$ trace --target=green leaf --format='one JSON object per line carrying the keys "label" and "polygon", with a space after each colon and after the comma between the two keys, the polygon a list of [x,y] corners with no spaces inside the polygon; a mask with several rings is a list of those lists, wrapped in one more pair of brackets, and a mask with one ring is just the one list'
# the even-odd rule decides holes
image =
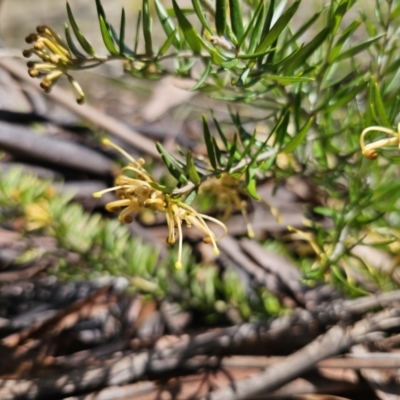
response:
{"label": "green leaf", "polygon": [[[336,109],[345,105],[356,97],[356,95],[362,91],[368,84],[368,82],[363,82],[352,89],[345,95],[341,96],[337,101],[333,102],[331,100],[331,104],[328,107],[324,108],[324,112],[331,112]],[[318,109],[319,110],[320,110],[322,106]]]}
{"label": "green leaf", "polygon": [[391,125],[388,119],[384,104],[383,103],[380,93],[379,87],[377,82],[373,82],[374,90],[374,94],[375,106],[377,113],[377,114],[380,118],[382,124],[387,127],[390,127]]}
{"label": "green leaf", "polygon": [[226,12],[227,14],[226,5],[226,0],[216,0],[216,8],[215,21],[217,33],[220,37],[225,35],[226,27]]}
{"label": "green leaf", "polygon": [[273,130],[276,136],[275,138],[274,145],[278,145],[279,147],[282,145],[287,134],[287,129],[289,124],[290,118],[290,114],[289,110],[285,109],[284,109],[281,116]]}
{"label": "green leaf", "polygon": [[203,113],[202,117],[203,129],[203,135],[207,150],[207,154],[211,165],[214,170],[217,169],[217,162],[216,155],[214,149],[214,143],[212,139],[213,139],[210,132],[206,118],[206,117]]}
{"label": "green leaf", "polygon": [[[122,46],[122,54],[121,53],[121,48],[120,50],[120,54],[122,55],[127,59],[133,59],[131,58],[135,56],[135,54],[129,47],[128,48],[124,42]],[[109,27],[110,32],[111,31],[113,39],[115,43],[118,43],[118,47],[120,46],[121,42],[120,37],[115,30],[111,24]]]}
{"label": "green leaf", "polygon": [[391,12],[390,17],[391,19],[395,19],[399,17],[400,15],[400,3],[395,7],[394,8]]}
{"label": "green leaf", "polygon": [[352,0],[341,0],[336,9],[333,15],[333,20],[331,24],[332,26],[332,34],[335,35],[342,21],[344,16],[348,10],[352,5],[354,1]]}
{"label": "green leaf", "polygon": [[229,156],[226,167],[226,171],[229,172],[235,160],[237,154],[236,153],[237,147],[238,135],[235,133],[232,143],[230,145],[229,152]]}
{"label": "green leaf", "polygon": [[276,81],[278,83],[282,85],[288,85],[303,82],[311,82],[315,80],[313,78],[298,76],[289,76],[269,75],[263,75],[263,79]]}
{"label": "green leaf", "polygon": [[143,33],[145,44],[145,51],[146,55],[150,56],[153,54],[152,43],[152,19],[150,13],[149,0],[143,0],[142,5],[143,16],[142,14],[143,22]]}
{"label": "green leaf", "polygon": [[197,185],[198,184],[200,183],[201,179],[200,175],[197,171],[192,155],[190,151],[188,151],[186,155],[186,171],[190,181]]}
{"label": "green leaf", "polygon": [[247,144],[243,143],[245,146],[244,152],[241,155],[242,159],[244,158],[251,153],[251,150],[255,143],[256,143],[256,139],[257,133],[255,128],[254,131],[249,140],[247,140]]}
{"label": "green leaf", "polygon": [[281,15],[281,16],[276,22],[273,27],[269,30],[265,37],[256,49],[256,53],[261,53],[265,51],[268,47],[272,45],[286,27],[296,12],[300,4],[301,0],[296,0],[291,7],[288,8],[285,13]]}
{"label": "green leaf", "polygon": [[115,55],[115,56],[119,55],[119,53],[115,46],[113,38],[113,34],[109,24],[108,23],[105,13],[100,0],[95,0],[96,4],[96,7],[103,41],[107,49],[110,53],[111,55]]}
{"label": "green leaf", "polygon": [[211,33],[213,30],[209,24],[208,20],[205,16],[200,0],[192,0],[193,7],[196,14],[204,29],[205,29]]}
{"label": "green leaf", "polygon": [[303,126],[297,134],[297,135],[292,138],[281,151],[285,153],[288,153],[294,151],[300,144],[305,138],[307,134],[315,119],[314,117],[310,117],[309,119]]}
{"label": "green leaf", "polygon": [[165,150],[163,146],[159,143],[158,144],[157,142],[156,147],[158,151],[161,155],[164,162],[171,175],[175,177],[180,183],[185,184],[188,182],[185,172],[184,167],[184,165],[178,161],[178,160]]}
{"label": "green leaf", "polygon": [[206,66],[206,67],[199,79],[197,83],[189,90],[194,91],[200,88],[203,84],[209,75],[211,71],[212,64],[211,60],[208,60]]}
{"label": "green leaf", "polygon": [[216,115],[212,114],[213,121],[217,130],[218,133],[224,145],[226,150],[228,150],[229,146],[228,141],[221,128],[219,123],[215,117],[215,116]]}
{"label": "green leaf", "polygon": [[125,16],[125,12],[124,8],[122,8],[121,15],[120,29],[119,40],[119,49],[120,55],[123,55],[125,50],[125,25],[126,21]]}
{"label": "green leaf", "polygon": [[110,30],[106,23],[106,22],[101,15],[99,19],[101,32],[102,33],[103,41],[107,49],[110,53],[111,55],[118,56],[119,52],[115,46],[112,33],[110,35]]}
{"label": "green leaf", "polygon": [[367,49],[374,43],[384,36],[384,34],[382,34],[375,37],[357,45],[349,49],[338,55],[334,61],[335,62],[337,62],[353,56]]}
{"label": "green leaf", "polygon": [[100,0],[95,0],[96,4],[96,7],[98,16],[102,16],[104,20],[106,20],[106,16],[101,2]]}
{"label": "green leaf", "polygon": [[107,24],[102,15],[99,15],[99,18],[100,28],[104,44],[111,55],[118,56],[119,52],[115,46],[114,43],[112,35],[109,30]]}
{"label": "green leaf", "polygon": [[400,67],[390,82],[385,89],[384,92],[385,95],[389,95],[395,93],[397,94],[400,90]]}
{"label": "green leaf", "polygon": [[329,58],[328,59],[329,63],[333,63],[335,59],[338,55],[343,46],[347,40],[355,31],[360,25],[362,21],[360,19],[356,19],[358,20],[353,21],[341,34],[339,38],[336,42],[334,46],[332,48],[329,54]]}
{"label": "green leaf", "polygon": [[[261,53],[255,53],[241,54],[236,58],[241,59],[249,59],[251,60],[259,58],[257,57],[261,57],[265,56],[265,55],[275,51],[277,49],[273,48],[271,48]],[[246,65],[250,66],[254,65],[254,63],[249,63]]]}
{"label": "green leaf", "polygon": [[168,50],[174,42],[176,39],[176,31],[173,31],[166,41],[162,46],[159,51],[157,56],[160,57],[164,55]]}
{"label": "green leaf", "polygon": [[142,14],[141,10],[139,10],[137,20],[135,34],[134,52],[136,54],[138,50],[140,35],[139,35],[141,23],[142,17],[141,19]]}
{"label": "green leaf", "polygon": [[260,2],[260,3],[256,11],[254,16],[257,17],[254,22],[254,28],[251,35],[249,44],[247,53],[248,52],[250,54],[254,53],[260,41],[264,24],[265,14],[265,7],[264,2]]}
{"label": "green leaf", "polygon": [[[95,55],[95,51],[93,48],[86,39],[81,32],[73,16],[73,14],[68,2],[66,4],[68,17],[71,27],[79,43],[82,47],[89,55],[93,56]],[[74,45],[75,49],[77,48]]]}
{"label": "green leaf", "polygon": [[250,196],[256,200],[260,200],[260,197],[257,192],[257,182],[255,178],[255,172],[256,172],[254,168],[247,168],[246,171],[246,188]]}
{"label": "green leaf", "polygon": [[243,20],[243,16],[241,8],[241,4],[240,0],[229,0],[230,16],[232,30],[238,41],[242,41],[241,40],[244,33]]}
{"label": "green leaf", "polygon": [[199,54],[201,52],[202,46],[201,42],[195,30],[182,11],[179,7],[175,0],[173,0],[173,5],[175,12],[179,25],[188,44],[195,54]]}
{"label": "green leaf", "polygon": [[83,53],[82,54],[76,46],[71,36],[69,28],[67,24],[65,24],[65,33],[66,39],[69,49],[75,57],[79,59],[80,58],[85,59],[86,57]]}
{"label": "green leaf", "polygon": [[300,38],[318,19],[323,11],[323,10],[317,12],[304,23],[293,35],[288,42],[289,44],[294,42]]}
{"label": "green leaf", "polygon": [[304,65],[305,61],[313,54],[314,54],[318,47],[322,45],[322,44],[330,33],[330,28],[325,28],[314,37],[309,43],[299,50],[293,58],[284,65],[284,68],[287,73],[295,70]]}
{"label": "green leaf", "polygon": [[184,202],[186,204],[191,205],[196,198],[198,193],[198,187],[195,187],[194,189],[190,191],[188,195],[185,197]]}
{"label": "green leaf", "polygon": [[166,11],[160,0],[155,0],[155,6],[158,17],[162,25],[163,29],[166,34],[168,38],[174,33],[174,39],[173,43],[176,48],[180,48],[180,44],[179,39],[177,33],[177,31],[173,22]]}
{"label": "green leaf", "polygon": [[[266,14],[262,32],[260,37],[260,41],[264,40],[271,28],[271,26],[274,16],[276,10],[275,7],[275,0],[271,0],[269,3],[269,6]],[[285,6],[284,2],[281,3]]]}
{"label": "green leaf", "polygon": [[[245,42],[250,33],[254,28],[261,12],[263,11],[264,7],[264,2],[260,2],[252,18],[248,24],[246,29],[244,33],[239,41],[238,45],[238,49],[242,49],[241,48]],[[254,49],[257,44],[257,38],[254,38]]]}

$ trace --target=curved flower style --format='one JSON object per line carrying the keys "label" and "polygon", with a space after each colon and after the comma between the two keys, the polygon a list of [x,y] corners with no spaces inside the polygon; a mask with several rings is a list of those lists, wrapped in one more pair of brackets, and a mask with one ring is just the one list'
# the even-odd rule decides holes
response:
{"label": "curved flower style", "polygon": [[74,68],[77,60],[72,57],[67,45],[64,41],[54,30],[47,26],[37,26],[37,33],[32,33],[25,38],[26,42],[34,47],[23,51],[24,57],[28,58],[34,55],[38,56],[43,62],[36,62],[30,61],[27,63],[29,75],[34,78],[40,78],[44,77],[40,85],[42,89],[48,93],[54,85],[63,74],[67,77],[72,86],[77,93],[77,101],[80,105],[84,102],[85,96],[82,89],[78,83],[67,71]]}
{"label": "curved flower style", "polygon": [[[111,212],[120,212],[119,219],[122,223],[131,223],[133,220],[133,214],[143,208],[165,213],[169,232],[167,239],[167,243],[173,245],[176,241],[177,235],[179,244],[178,259],[175,264],[176,268],[182,268],[182,244],[183,240],[182,229],[182,223],[185,222],[188,227],[195,226],[205,234],[204,241],[213,245],[214,253],[218,255],[219,251],[216,242],[226,235],[227,231],[225,225],[216,219],[200,213],[184,202],[171,198],[171,196],[158,189],[159,185],[155,182],[143,167],[144,163],[143,159],[136,160],[118,146],[108,140],[104,140],[103,143],[113,147],[126,157],[129,161],[128,165],[120,170],[115,180],[115,186],[93,194],[94,197],[101,197],[104,193],[115,191],[118,199],[107,204],[106,209]],[[205,220],[211,221],[219,225],[223,230],[223,236],[217,237],[208,226]],[[128,172],[136,177],[129,177]]]}
{"label": "curved flower style", "polygon": [[[391,129],[383,127],[376,126],[372,126],[367,128],[362,131],[360,138],[360,145],[364,156],[371,160],[375,160],[378,156],[376,149],[389,146],[396,146],[400,149],[400,122],[398,125],[397,132]],[[394,137],[387,138],[378,140],[369,144],[365,145],[364,141],[365,139],[365,135],[371,131],[377,131],[385,133]]]}

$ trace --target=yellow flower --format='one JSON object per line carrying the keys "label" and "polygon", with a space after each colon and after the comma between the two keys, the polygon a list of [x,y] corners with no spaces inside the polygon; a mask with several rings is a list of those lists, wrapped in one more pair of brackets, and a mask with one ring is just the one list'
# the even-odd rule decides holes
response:
{"label": "yellow flower", "polygon": [[[179,245],[178,255],[178,259],[175,264],[176,268],[182,268],[182,244],[183,240],[182,227],[184,221],[188,227],[194,226],[205,234],[204,241],[213,245],[215,254],[220,254],[216,242],[226,235],[227,231],[225,225],[219,221],[206,215],[198,213],[195,209],[181,201],[173,198],[169,195],[158,189],[159,185],[155,182],[143,167],[144,163],[143,159],[136,160],[118,146],[108,140],[104,140],[103,143],[113,147],[125,156],[129,161],[128,165],[120,170],[115,180],[115,186],[93,194],[94,197],[101,197],[104,193],[115,191],[118,200],[112,201],[105,206],[107,210],[113,212],[120,212],[119,219],[122,223],[131,223],[136,212],[142,209],[149,209],[160,212],[165,213],[169,232],[167,242],[172,245],[176,242],[177,236]],[[223,235],[218,238],[208,226],[205,220],[211,221],[219,225],[223,231]],[[128,172],[133,173],[134,178],[127,175]]]}
{"label": "yellow flower", "polygon": [[220,178],[213,177],[205,181],[200,187],[200,191],[206,193],[208,192],[216,197],[216,203],[224,208],[224,213],[221,220],[227,220],[236,209],[241,212],[246,224],[247,231],[250,238],[254,237],[254,232],[248,217],[247,210],[248,202],[242,198],[241,194],[245,193],[241,187],[243,180],[235,178],[226,173],[223,173]]}
{"label": "yellow flower", "polygon": [[77,93],[77,102],[80,104],[84,102],[85,96],[82,89],[78,83],[68,72],[70,69],[74,69],[77,60],[72,57],[67,45],[61,37],[53,30],[47,26],[37,26],[37,33],[32,33],[26,37],[26,43],[32,44],[32,48],[23,51],[24,57],[28,58],[34,55],[40,58],[43,62],[34,62],[30,61],[27,63],[29,76],[36,78],[43,78],[40,85],[45,92],[50,92],[52,87],[63,74],[67,77],[72,86]]}
{"label": "yellow flower", "polygon": [[[378,155],[376,149],[389,146],[396,146],[400,149],[400,122],[398,125],[397,132],[391,129],[383,127],[376,126],[372,126],[367,128],[362,131],[360,138],[360,144],[363,155],[368,158],[372,160],[376,159]],[[385,133],[394,137],[387,138],[378,140],[369,144],[365,145],[364,140],[367,133],[373,131],[377,131]]]}

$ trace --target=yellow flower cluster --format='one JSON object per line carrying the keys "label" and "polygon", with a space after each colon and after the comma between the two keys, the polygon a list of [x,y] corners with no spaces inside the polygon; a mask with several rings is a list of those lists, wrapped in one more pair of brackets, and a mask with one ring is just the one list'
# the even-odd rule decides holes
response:
{"label": "yellow flower cluster", "polygon": [[234,211],[240,211],[245,221],[249,238],[254,238],[254,231],[248,217],[247,210],[248,202],[241,197],[241,186],[244,180],[235,178],[224,172],[219,178],[213,177],[205,181],[200,187],[200,191],[204,193],[209,193],[216,197],[216,204],[224,208],[224,213],[221,219],[224,221],[228,219]]}
{"label": "yellow flower cluster", "polygon": [[28,58],[34,55],[38,56],[43,62],[36,62],[30,61],[27,63],[29,75],[34,78],[43,78],[40,85],[42,89],[48,93],[62,75],[66,76],[77,94],[77,102],[80,104],[84,102],[85,96],[82,89],[75,79],[67,72],[75,67],[76,61],[72,56],[67,45],[64,41],[54,30],[47,26],[37,26],[37,33],[29,34],[25,39],[28,44],[32,44],[32,48],[23,51],[24,57]]}
{"label": "yellow flower cluster", "polygon": [[[396,146],[400,149],[400,122],[398,125],[397,132],[391,129],[383,127],[377,126],[372,126],[367,128],[362,131],[360,138],[360,144],[363,155],[368,158],[372,160],[376,159],[378,155],[376,150],[383,147],[392,146]],[[376,131],[385,133],[392,136],[392,137],[381,139],[371,143],[365,145],[365,135],[372,131]]]}
{"label": "yellow flower cluster", "polygon": [[[179,247],[178,254],[178,258],[175,264],[176,268],[182,268],[182,244],[183,240],[182,229],[182,223],[185,222],[188,227],[194,226],[205,234],[204,241],[213,245],[215,254],[220,254],[216,242],[226,235],[227,231],[225,225],[219,221],[206,215],[199,213],[190,206],[179,200],[173,198],[169,195],[158,189],[159,186],[143,167],[144,163],[143,159],[136,160],[118,146],[108,140],[104,140],[103,143],[116,149],[129,160],[129,164],[121,169],[115,179],[115,186],[93,194],[94,197],[101,197],[104,193],[115,191],[118,200],[112,201],[106,205],[106,209],[111,212],[120,212],[119,219],[122,223],[131,223],[136,212],[142,209],[149,209],[164,213],[166,217],[169,235],[168,233],[167,243],[174,244],[178,238]],[[219,225],[223,231],[223,236],[217,237],[208,226],[205,220],[211,221]]]}

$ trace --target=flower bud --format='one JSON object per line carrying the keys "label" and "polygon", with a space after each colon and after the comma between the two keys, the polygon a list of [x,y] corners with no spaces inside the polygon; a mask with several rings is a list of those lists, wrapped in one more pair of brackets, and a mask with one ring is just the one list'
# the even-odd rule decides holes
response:
{"label": "flower bud", "polygon": [[32,53],[32,51],[30,50],[23,50],[23,51],[22,53],[25,58],[27,58],[31,57]]}
{"label": "flower bud", "polygon": [[39,72],[38,70],[34,68],[30,68],[28,71],[28,74],[33,78],[34,78],[39,76]]}

